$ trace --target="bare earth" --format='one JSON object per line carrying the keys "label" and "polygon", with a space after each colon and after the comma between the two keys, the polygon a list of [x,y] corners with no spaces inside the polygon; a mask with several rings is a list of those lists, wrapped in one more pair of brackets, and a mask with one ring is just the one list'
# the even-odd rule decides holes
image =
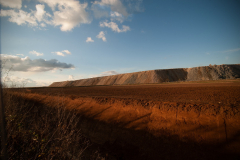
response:
{"label": "bare earth", "polygon": [[24,89],[25,94],[20,95],[24,98],[36,101],[52,107],[59,103],[64,103],[68,109],[74,109],[83,117],[83,122],[80,126],[84,134],[88,137],[95,143],[105,149],[112,159],[197,159],[238,159],[240,155],[240,80],[221,80],[219,81],[209,81],[193,82],[171,83],[148,85],[105,86],[74,87],[64,88],[32,88]]}

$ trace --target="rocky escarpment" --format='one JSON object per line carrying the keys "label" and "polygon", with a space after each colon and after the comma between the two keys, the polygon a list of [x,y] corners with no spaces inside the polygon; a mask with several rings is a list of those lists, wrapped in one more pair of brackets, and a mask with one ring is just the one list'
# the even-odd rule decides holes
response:
{"label": "rocky escarpment", "polygon": [[208,80],[231,79],[240,78],[240,63],[235,65],[212,65],[199,67],[189,68],[170,69],[158,70],[154,70],[138,72],[122,74],[115,75],[102,77],[98,77],[86,79],[82,79],[73,81],[68,81],[56,82],[52,83],[49,87],[61,87],[82,86],[105,85],[118,85],[141,84],[149,84],[165,82],[184,81]]}

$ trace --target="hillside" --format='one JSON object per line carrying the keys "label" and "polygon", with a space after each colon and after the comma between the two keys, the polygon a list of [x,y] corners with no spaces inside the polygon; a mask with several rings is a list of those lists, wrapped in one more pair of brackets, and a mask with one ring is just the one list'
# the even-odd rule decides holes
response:
{"label": "hillside", "polygon": [[114,75],[108,76],[83,79],[71,81],[54,82],[48,87],[63,87],[80,86],[84,86],[107,85],[118,85],[141,84],[149,84],[166,82],[183,81],[211,80],[228,79],[233,79],[240,78],[240,64],[228,65],[222,64],[224,65],[213,65],[205,66],[190,68],[168,69],[158,70],[153,70],[145,71],[130,73]]}

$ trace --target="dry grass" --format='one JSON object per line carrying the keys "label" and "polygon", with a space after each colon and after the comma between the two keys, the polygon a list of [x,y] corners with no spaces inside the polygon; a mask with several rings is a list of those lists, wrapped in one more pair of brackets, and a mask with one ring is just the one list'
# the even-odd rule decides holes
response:
{"label": "dry grass", "polygon": [[[90,142],[86,138],[82,136],[80,128],[78,126],[81,122],[81,118],[73,111],[67,111],[63,104],[59,103],[57,107],[48,107],[38,103],[36,101],[32,101],[21,98],[13,94],[11,89],[5,89],[3,94],[4,98],[5,112],[7,124],[6,123],[7,133],[7,151],[9,159],[21,159],[23,160],[30,159],[87,159],[83,157],[85,149],[90,146]],[[90,155],[88,159],[97,159],[102,158],[98,155]],[[20,94],[22,92],[17,92]]]}

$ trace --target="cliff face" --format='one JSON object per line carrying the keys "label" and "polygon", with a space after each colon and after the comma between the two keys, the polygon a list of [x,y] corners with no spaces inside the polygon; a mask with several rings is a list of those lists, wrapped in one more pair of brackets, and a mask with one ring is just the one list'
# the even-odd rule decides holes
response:
{"label": "cliff face", "polygon": [[98,77],[86,79],[82,79],[73,81],[53,82],[49,87],[59,87],[82,86],[105,85],[118,85],[141,84],[146,84],[166,82],[180,81],[184,81],[207,80],[230,79],[240,78],[240,64],[235,64],[237,65],[212,65],[200,67],[188,68],[173,69],[159,70],[154,70],[138,72],[122,74],[102,77]]}

